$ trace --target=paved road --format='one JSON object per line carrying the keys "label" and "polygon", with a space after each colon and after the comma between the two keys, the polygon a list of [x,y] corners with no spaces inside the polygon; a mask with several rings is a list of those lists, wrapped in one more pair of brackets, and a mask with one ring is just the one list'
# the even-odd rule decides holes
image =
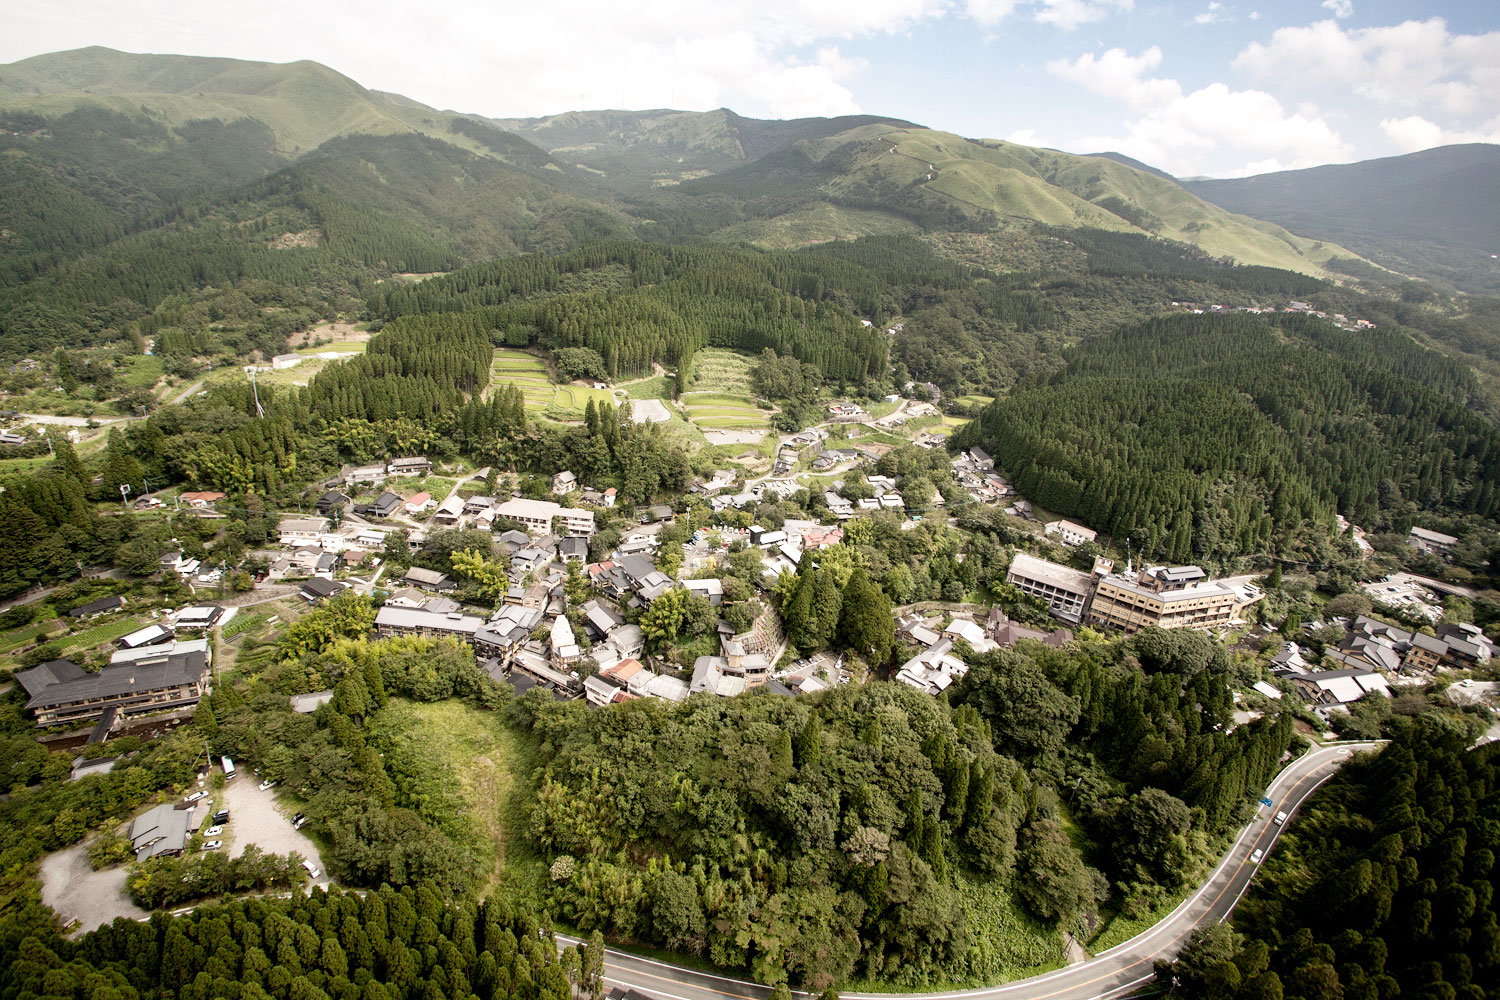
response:
{"label": "paved road", "polygon": [[[1272,821],[1277,811],[1294,812],[1356,750],[1370,749],[1377,744],[1363,743],[1313,750],[1281,771],[1266,793],[1274,805],[1261,808],[1256,818],[1247,825],[1202,887],[1161,922],[1134,938],[1087,961],[1048,973],[994,987],[938,993],[902,995],[908,1000],[1099,1000],[1124,994],[1152,978],[1155,960],[1174,956],[1194,929],[1224,921],[1247,889],[1258,865],[1250,860],[1255,850],[1270,851],[1281,828]],[[690,969],[607,949],[604,973],[610,985],[636,989],[666,1000],[765,1000],[770,992],[766,987],[740,979]],[[845,993],[844,1000],[881,1000],[890,995]],[[559,934],[559,942],[578,943]]]}

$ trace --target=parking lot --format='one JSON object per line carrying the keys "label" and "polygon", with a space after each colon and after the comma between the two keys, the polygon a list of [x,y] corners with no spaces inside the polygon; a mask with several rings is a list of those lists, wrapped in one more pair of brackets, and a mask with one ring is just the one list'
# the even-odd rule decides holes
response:
{"label": "parking lot", "polygon": [[147,912],[134,904],[125,890],[127,870],[121,867],[95,872],[90,865],[85,844],[79,844],[46,856],[41,863],[42,900],[58,914],[65,928],[77,920],[76,934],[82,934],[113,921],[117,916],[139,921],[147,918]]}
{"label": "parking lot", "polygon": [[246,773],[228,784],[218,796],[217,808],[229,808],[231,817],[221,836],[232,857],[240,856],[248,844],[255,843],[264,853],[284,855],[295,852],[312,861],[323,874],[315,880],[316,884],[327,885],[329,881],[325,866],[314,842],[300,831],[293,829],[290,821],[294,810],[281,808],[273,790],[260,791],[254,773]]}

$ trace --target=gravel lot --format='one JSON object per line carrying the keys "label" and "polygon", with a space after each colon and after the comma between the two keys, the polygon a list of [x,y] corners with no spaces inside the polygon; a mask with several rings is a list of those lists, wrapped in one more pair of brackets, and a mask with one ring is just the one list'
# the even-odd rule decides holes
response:
{"label": "gravel lot", "polygon": [[149,913],[132,903],[125,889],[126,869],[122,867],[96,872],[90,868],[85,845],[81,844],[53,853],[41,861],[42,901],[57,912],[63,925],[78,921],[77,934],[85,933],[122,916],[134,920],[145,920]]}
{"label": "gravel lot", "polygon": [[284,855],[295,851],[313,862],[323,873],[314,883],[327,886],[329,878],[316,846],[305,834],[292,828],[290,820],[294,810],[282,808],[277,801],[274,790],[261,791],[254,773],[247,773],[227,785],[219,796],[221,807],[230,809],[231,817],[222,837],[232,857],[238,857],[249,843],[254,843],[267,853]]}

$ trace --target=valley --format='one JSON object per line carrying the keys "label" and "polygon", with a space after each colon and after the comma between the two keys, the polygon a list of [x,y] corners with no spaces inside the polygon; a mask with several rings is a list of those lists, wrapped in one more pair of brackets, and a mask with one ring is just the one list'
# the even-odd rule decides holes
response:
{"label": "valley", "polygon": [[[653,996],[1096,995],[1175,984],[1221,1000],[1324,996],[1468,995],[1496,966],[1489,874],[1500,619],[1500,311],[1466,241],[1429,242],[1454,200],[1395,184],[1384,161],[1241,181],[1184,181],[1115,153],[1087,156],[956,134],[877,114],[756,120],[728,111],[589,111],[507,120],[436,109],[322,67],[88,49],[0,65],[0,797],[0,957],[25,996],[229,996],[252,1000],[567,1000],[624,986]],[[1458,186],[1495,148],[1454,147],[1412,162]],[[1339,225],[1362,197],[1391,225]]]}

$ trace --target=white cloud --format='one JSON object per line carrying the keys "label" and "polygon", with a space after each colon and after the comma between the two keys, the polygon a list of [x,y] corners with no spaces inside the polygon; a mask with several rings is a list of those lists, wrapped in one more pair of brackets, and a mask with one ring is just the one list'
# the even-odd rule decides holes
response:
{"label": "white cloud", "polygon": [[1231,19],[1230,11],[1218,0],[1213,0],[1207,6],[1205,10],[1193,16],[1193,23],[1199,25],[1206,25],[1225,22]]}
{"label": "white cloud", "polygon": [[1329,11],[1338,19],[1346,19],[1352,16],[1354,12],[1353,0],[1323,0],[1320,7]]}
{"label": "white cloud", "polygon": [[1148,76],[1162,64],[1162,52],[1154,46],[1132,57],[1122,49],[1111,49],[1096,57],[1091,52],[1072,60],[1053,60],[1046,65],[1050,73],[1129,106],[1135,115],[1124,124],[1124,134],[1112,137],[1095,136],[1076,139],[1073,148],[1112,148],[1182,176],[1192,176],[1237,157],[1248,157],[1245,163],[1285,162],[1294,167],[1347,159],[1353,150],[1312,108],[1290,113],[1270,94],[1256,90],[1233,90],[1219,82],[1186,93],[1176,80]]}
{"label": "white cloud", "polygon": [[1017,0],[965,0],[965,13],[969,18],[985,28],[991,28],[1013,13],[1017,5]]}
{"label": "white cloud", "polygon": [[1500,143],[1500,118],[1496,118],[1475,129],[1463,130],[1449,130],[1418,115],[1401,118],[1387,118],[1380,122],[1380,130],[1396,148],[1403,152],[1412,152],[1444,145],[1463,143]]}
{"label": "white cloud", "polygon": [[1453,34],[1441,17],[1389,26],[1347,30],[1332,20],[1276,30],[1268,43],[1251,43],[1234,59],[1233,68],[1284,89],[1321,90],[1330,84],[1345,86],[1369,100],[1392,108],[1437,109],[1451,115],[1487,117],[1500,109],[1500,31],[1473,35]]}
{"label": "white cloud", "polygon": [[[863,61],[839,55],[839,41],[906,31],[953,11],[953,0],[720,0],[710,5],[691,0],[655,0],[648,4],[623,4],[610,0],[575,0],[567,5],[509,3],[429,6],[415,19],[410,5],[390,0],[309,4],[299,0],[265,0],[249,20],[221,0],[210,0],[191,18],[169,0],[74,0],[67,4],[22,3],[7,13],[7,39],[0,42],[0,60],[97,43],[133,51],[166,51],[280,61],[310,58],[330,65],[368,86],[396,91],[437,106],[498,115],[535,115],[582,108],[671,106],[701,110],[732,104],[745,113],[779,116],[846,113],[859,110],[850,85],[866,67]],[[975,0],[997,13],[1005,0]],[[380,30],[350,30],[352,25],[382,26]]]}
{"label": "white cloud", "polygon": [[1053,24],[1065,30],[1072,30],[1082,24],[1102,20],[1117,12],[1134,10],[1134,0],[1040,0],[1034,15],[1036,21]]}

